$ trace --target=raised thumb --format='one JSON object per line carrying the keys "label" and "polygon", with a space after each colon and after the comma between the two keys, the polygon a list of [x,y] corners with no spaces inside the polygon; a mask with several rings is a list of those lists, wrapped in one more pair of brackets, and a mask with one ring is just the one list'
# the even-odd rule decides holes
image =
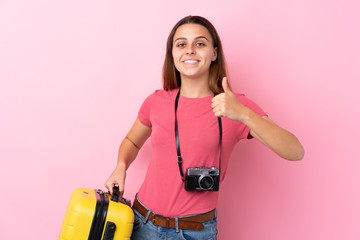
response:
{"label": "raised thumb", "polygon": [[230,92],[231,92],[231,90],[228,84],[227,78],[225,76],[222,81],[222,86],[225,93]]}

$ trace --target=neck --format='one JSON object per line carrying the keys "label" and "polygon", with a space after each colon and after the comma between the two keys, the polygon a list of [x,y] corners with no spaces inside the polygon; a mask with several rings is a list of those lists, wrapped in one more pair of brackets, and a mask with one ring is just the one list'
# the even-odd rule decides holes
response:
{"label": "neck", "polygon": [[200,98],[209,96],[213,94],[209,87],[208,80],[208,78],[204,79],[193,79],[183,78],[182,76],[181,81],[181,92],[180,92],[182,96],[190,98]]}

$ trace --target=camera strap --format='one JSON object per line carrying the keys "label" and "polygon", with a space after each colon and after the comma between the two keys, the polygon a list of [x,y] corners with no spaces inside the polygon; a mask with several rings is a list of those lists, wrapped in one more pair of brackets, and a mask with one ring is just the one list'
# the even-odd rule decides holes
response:
{"label": "camera strap", "polygon": [[[185,179],[182,167],[183,160],[182,160],[180,148],[179,133],[178,129],[177,116],[177,111],[180,94],[180,90],[179,88],[175,101],[175,137],[177,153],[178,163],[180,174],[183,181],[185,181]],[[221,168],[222,142],[222,122],[220,117],[218,117],[219,135],[219,145],[220,149],[219,164],[219,175],[221,175]]]}

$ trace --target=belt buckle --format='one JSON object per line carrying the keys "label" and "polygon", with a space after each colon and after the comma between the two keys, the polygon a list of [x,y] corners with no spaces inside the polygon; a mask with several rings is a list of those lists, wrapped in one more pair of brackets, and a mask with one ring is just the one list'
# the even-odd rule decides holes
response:
{"label": "belt buckle", "polygon": [[158,214],[154,214],[153,219],[153,221],[152,221],[154,224],[159,226],[160,225],[156,223],[156,219],[157,217],[160,221],[160,219],[165,220],[166,223],[165,226],[162,227],[170,228],[170,224],[171,218],[162,216],[163,215]]}

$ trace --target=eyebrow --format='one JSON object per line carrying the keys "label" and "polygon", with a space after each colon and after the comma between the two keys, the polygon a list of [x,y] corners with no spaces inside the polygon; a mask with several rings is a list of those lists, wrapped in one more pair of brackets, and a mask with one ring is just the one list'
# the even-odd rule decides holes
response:
{"label": "eyebrow", "polygon": [[[179,40],[186,40],[188,39],[184,37],[180,37],[176,39],[173,41],[175,42]],[[199,36],[194,39],[197,40],[203,38],[207,40],[208,42],[209,40],[204,36]]]}

